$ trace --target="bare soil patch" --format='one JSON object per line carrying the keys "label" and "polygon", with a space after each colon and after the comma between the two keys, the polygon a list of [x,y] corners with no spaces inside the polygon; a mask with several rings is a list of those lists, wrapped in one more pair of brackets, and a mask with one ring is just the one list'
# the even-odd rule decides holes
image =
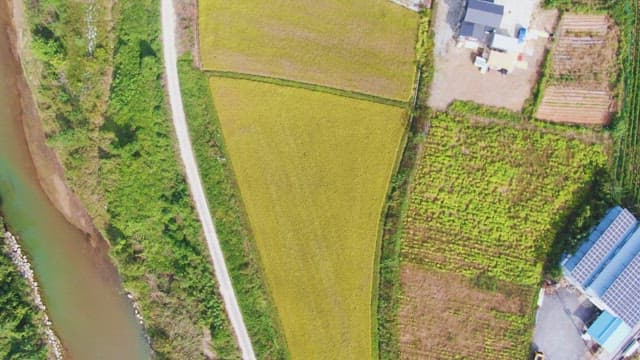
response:
{"label": "bare soil patch", "polygon": [[554,46],[547,89],[535,117],[549,121],[599,125],[607,124],[612,117],[614,110],[610,81],[617,71],[616,57],[618,33],[610,19],[605,15],[586,15],[566,14],[562,19],[558,33],[558,38]]}
{"label": "bare soil patch", "polygon": [[528,340],[528,330],[512,320],[512,318],[523,318],[528,309],[525,291],[513,286],[506,287],[493,292],[479,289],[472,285],[469,279],[458,274],[436,272],[411,264],[404,264],[401,270],[401,280],[404,291],[399,314],[400,324],[401,359],[441,359],[464,358],[516,359]]}

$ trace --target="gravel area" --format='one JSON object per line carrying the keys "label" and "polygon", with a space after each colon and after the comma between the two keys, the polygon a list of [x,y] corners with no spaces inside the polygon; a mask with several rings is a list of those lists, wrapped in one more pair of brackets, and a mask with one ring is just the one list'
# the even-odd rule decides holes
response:
{"label": "gravel area", "polygon": [[534,333],[534,349],[544,352],[546,360],[588,360],[593,358],[581,337],[584,324],[593,313],[593,305],[582,296],[567,288],[559,287],[558,289],[547,291],[542,305],[538,310],[536,316],[536,325]]}
{"label": "gravel area", "polygon": [[449,45],[455,42],[454,37],[457,33],[460,22],[464,14],[464,10],[466,2],[463,0],[440,0],[435,3],[436,13],[436,17],[434,26],[435,36],[434,40],[435,44],[435,54],[438,56],[445,56]]}

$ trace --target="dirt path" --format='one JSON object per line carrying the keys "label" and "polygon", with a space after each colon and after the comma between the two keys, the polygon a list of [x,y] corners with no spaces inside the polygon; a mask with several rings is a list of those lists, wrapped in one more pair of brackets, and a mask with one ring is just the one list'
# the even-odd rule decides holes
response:
{"label": "dirt path", "polygon": [[181,95],[177,68],[176,27],[176,16],[172,0],[162,0],[162,39],[165,70],[173,122],[176,132],[181,158],[184,165],[189,188],[195,203],[197,212],[203,227],[204,233],[212,260],[221,295],[222,295],[226,310],[244,360],[255,360],[255,355],[236,297],[217,236],[208,205],[193,152],[187,126]]}

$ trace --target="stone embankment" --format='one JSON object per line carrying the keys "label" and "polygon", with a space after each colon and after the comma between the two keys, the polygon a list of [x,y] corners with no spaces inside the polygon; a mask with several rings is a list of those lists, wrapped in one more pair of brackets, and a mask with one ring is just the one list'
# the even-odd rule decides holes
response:
{"label": "stone embankment", "polygon": [[135,316],[139,323],[142,327],[145,339],[150,346],[151,344],[151,340],[149,336],[146,331],[146,327],[144,321],[144,319],[141,312],[141,307],[135,298],[133,294],[127,291],[126,294],[127,297],[131,303],[134,310],[134,312]]}
{"label": "stone embankment", "polygon": [[32,291],[32,298],[37,307],[43,314],[43,325],[47,341],[51,352],[57,360],[61,360],[63,357],[62,345],[52,329],[52,324],[48,317],[45,306],[40,295],[39,287],[29,261],[27,257],[23,254],[22,250],[15,237],[10,232],[5,231],[3,235],[0,231],[0,235],[4,240],[6,253],[9,255],[12,261],[21,274],[26,280]]}

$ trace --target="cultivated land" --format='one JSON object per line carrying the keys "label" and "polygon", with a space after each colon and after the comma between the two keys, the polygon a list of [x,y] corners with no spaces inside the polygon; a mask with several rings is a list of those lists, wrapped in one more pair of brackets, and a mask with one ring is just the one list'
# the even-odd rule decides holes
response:
{"label": "cultivated land", "polygon": [[610,22],[606,15],[587,15],[565,14],[561,21],[557,39],[553,48],[551,61],[545,81],[545,85],[549,85],[546,90],[536,114],[538,118],[551,121],[585,124],[605,124],[609,122],[612,116],[612,95],[610,91],[610,82],[617,72],[616,53],[618,40],[617,31]]}
{"label": "cultivated land", "polygon": [[406,100],[410,98],[415,70],[414,55],[418,18],[417,14],[385,0],[356,0],[348,1],[334,0],[290,2],[284,0],[231,2],[220,0],[202,0],[199,4],[201,57],[204,69],[254,74],[318,84],[400,100]]}
{"label": "cultivated land", "polygon": [[275,303],[291,357],[297,359],[365,359],[372,357],[372,299],[379,220],[388,185],[405,131],[406,115],[403,109],[329,94],[244,80],[213,78],[210,85],[228,151],[260,255],[266,279]]}
{"label": "cultivated land", "polygon": [[[410,189],[401,245],[403,297],[401,301],[400,322],[401,354],[406,358],[415,358],[420,354],[431,354],[436,358],[449,358],[449,354],[465,354],[469,356],[507,359],[524,358],[528,348],[532,323],[529,309],[541,275],[542,266],[554,240],[569,214],[587,192],[596,171],[607,164],[602,146],[571,139],[559,127],[553,131],[529,125],[502,122],[485,117],[475,116],[476,121],[470,121],[463,115],[438,114],[434,117]],[[449,303],[440,307],[447,315],[438,314],[448,321],[447,331],[435,331],[423,328],[434,321],[430,313],[412,312],[410,309],[430,306],[441,301]],[[420,278],[433,278],[450,288],[445,293],[425,297],[422,288]],[[426,331],[436,338],[426,339],[416,335]],[[450,345],[445,353],[439,347],[444,341]],[[480,300],[472,302],[470,293],[476,292]],[[482,347],[467,347],[468,343],[483,344]],[[513,304],[502,306],[497,298]],[[495,303],[488,314],[477,314],[485,311]],[[476,321],[486,324],[489,328],[477,325]]]}

